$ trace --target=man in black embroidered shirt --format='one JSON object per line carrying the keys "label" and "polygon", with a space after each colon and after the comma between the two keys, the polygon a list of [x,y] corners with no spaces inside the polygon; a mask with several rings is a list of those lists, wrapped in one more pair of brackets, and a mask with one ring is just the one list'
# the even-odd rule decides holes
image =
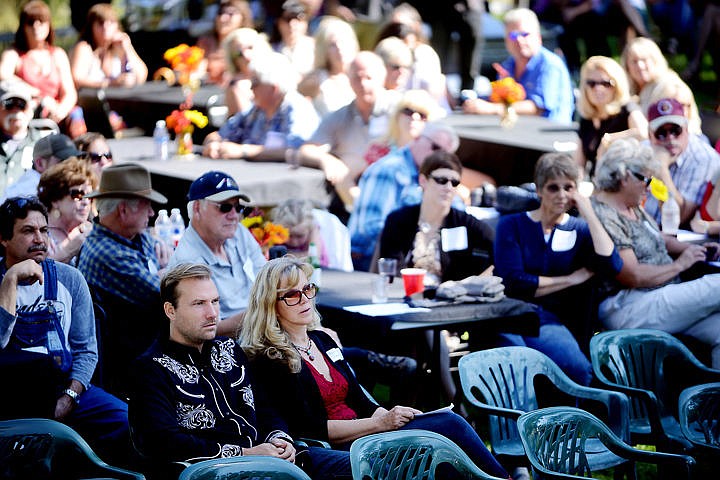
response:
{"label": "man in black embroidered shirt", "polygon": [[[145,455],[156,461],[185,461],[194,462],[208,459],[244,455],[272,456],[294,462],[296,458],[295,446],[279,416],[255,402],[247,359],[242,350],[233,339],[215,336],[219,318],[219,296],[208,266],[196,264],[180,264],[168,272],[161,281],[161,300],[170,325],[169,339],[157,342],[137,360],[135,384],[130,404],[130,420],[137,447]],[[334,474],[350,474],[348,453],[316,448],[311,448],[304,456],[303,466],[313,478],[330,478]]]}

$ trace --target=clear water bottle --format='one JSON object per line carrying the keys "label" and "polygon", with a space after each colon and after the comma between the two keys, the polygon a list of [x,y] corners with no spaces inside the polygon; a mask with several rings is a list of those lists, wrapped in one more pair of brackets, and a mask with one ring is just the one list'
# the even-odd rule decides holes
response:
{"label": "clear water bottle", "polygon": [[170,217],[171,233],[171,247],[176,248],[185,231],[185,223],[179,208],[172,208]]}
{"label": "clear water bottle", "polygon": [[166,161],[169,157],[168,148],[169,140],[169,136],[165,120],[157,120],[153,134],[154,148],[154,155],[157,160]]}
{"label": "clear water bottle", "polygon": [[322,271],[320,263],[320,258],[318,248],[314,242],[310,242],[308,249],[308,261],[314,268],[310,281],[319,287],[321,286],[322,275]]}
{"label": "clear water bottle", "polygon": [[158,213],[157,217],[154,224],[154,229],[155,237],[161,242],[171,247],[172,226],[166,209],[161,209]]}
{"label": "clear water bottle", "polygon": [[669,235],[677,235],[680,223],[680,207],[671,193],[668,199],[663,205],[661,211],[661,218],[662,232]]}

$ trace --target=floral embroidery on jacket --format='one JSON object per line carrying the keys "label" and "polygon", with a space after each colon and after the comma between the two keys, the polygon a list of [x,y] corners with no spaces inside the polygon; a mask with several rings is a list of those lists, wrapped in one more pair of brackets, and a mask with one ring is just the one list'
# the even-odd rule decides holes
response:
{"label": "floral embroidery on jacket", "polygon": [[214,344],[211,350],[211,364],[216,371],[223,373],[229,372],[232,368],[238,366],[233,355],[233,350],[235,341],[231,339],[228,339],[224,341]]}
{"label": "floral embroidery on jacket", "polygon": [[185,383],[192,383],[197,384],[199,379],[199,372],[196,367],[189,365],[184,365],[172,358],[164,354],[162,357],[153,359],[178,377]]}
{"label": "floral embroidery on jacket", "polygon": [[178,422],[181,427],[189,429],[204,429],[213,428],[215,425],[215,417],[212,411],[211,411],[203,405],[189,405],[178,402],[177,407]]}

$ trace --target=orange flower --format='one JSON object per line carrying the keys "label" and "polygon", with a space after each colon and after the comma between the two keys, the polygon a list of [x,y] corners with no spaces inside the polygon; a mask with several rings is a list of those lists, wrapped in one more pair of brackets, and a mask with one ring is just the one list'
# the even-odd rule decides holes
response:
{"label": "orange flower", "polygon": [[177,134],[190,129],[193,125],[203,129],[208,123],[208,118],[200,112],[196,110],[174,110],[170,115],[166,117],[166,123],[168,127],[173,129]]}
{"label": "orange flower", "polygon": [[263,219],[261,210],[256,209],[251,215],[241,220],[241,223],[249,229],[260,246],[265,248],[269,248],[275,245],[283,244],[289,239],[289,232],[287,228],[281,225],[277,225]]}
{"label": "orange flower", "polygon": [[189,46],[183,43],[166,51],[163,57],[171,66],[173,70],[189,72],[196,70],[200,64],[204,57],[204,50],[195,46]]}
{"label": "orange flower", "polygon": [[526,93],[524,87],[518,83],[511,77],[505,77],[498,80],[491,82],[491,86],[492,90],[489,98],[491,102],[508,104],[508,105],[526,98]]}

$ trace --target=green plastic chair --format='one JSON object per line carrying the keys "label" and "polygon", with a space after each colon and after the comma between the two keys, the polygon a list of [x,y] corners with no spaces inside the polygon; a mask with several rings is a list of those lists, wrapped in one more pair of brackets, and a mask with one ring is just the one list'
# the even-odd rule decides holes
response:
{"label": "green plastic chair", "polygon": [[141,474],[108,465],[98,457],[84,439],[70,427],[54,420],[34,418],[9,420],[0,422],[0,477],[5,480],[18,479],[60,479],[67,480],[97,478],[124,480],[142,480],[146,478]]}
{"label": "green plastic chair", "polygon": [[[720,381],[720,371],[706,367],[677,339],[668,333],[651,329],[626,329],[602,332],[592,338],[590,344],[591,359],[595,375],[607,387],[625,393],[631,398],[630,429],[633,441],[637,443],[650,443],[664,449],[685,451],[693,447],[682,433],[677,417],[679,393],[686,387],[696,384]],[[668,383],[667,373],[671,369],[676,372],[672,382]]]}
{"label": "green plastic chair", "polygon": [[273,457],[265,456],[249,456],[245,457],[236,457],[213,459],[204,461],[191,465],[180,474],[179,480],[270,480],[311,480],[309,476],[298,467],[288,461]]}
{"label": "green plastic chair", "polygon": [[685,389],[681,394],[679,400],[679,417],[681,430],[685,436],[697,449],[701,456],[715,461],[720,460],[720,383],[713,383],[699,385]]}
{"label": "green plastic chair", "polygon": [[487,474],[477,467],[462,449],[446,437],[430,431],[408,429],[369,435],[356,440],[351,444],[350,456],[353,480],[436,480],[436,470],[440,464],[446,463],[455,468],[462,478],[484,480],[498,480],[497,478]]}
{"label": "green plastic chair", "polygon": [[669,472],[672,466],[672,474],[669,479],[691,478],[695,465],[695,460],[691,456],[648,451],[632,448],[615,435],[609,428],[593,415],[580,409],[572,407],[550,407],[522,414],[517,422],[524,447],[533,470],[534,479],[559,479],[592,477],[593,472],[588,457],[591,440],[597,440],[617,456],[632,461],[638,461],[666,466],[664,471]]}
{"label": "green plastic chair", "polygon": [[[615,433],[623,439],[629,438],[628,422],[629,402],[625,394],[581,386],[572,380],[549,358],[539,351],[526,347],[504,347],[474,352],[462,357],[459,362],[459,375],[465,399],[472,405],[488,415],[490,440],[493,452],[497,455],[514,457],[514,464],[526,455],[515,423],[522,413],[538,409],[538,401],[535,389],[535,382],[538,377],[548,378],[558,390],[577,398],[590,399],[604,404],[608,413],[608,422]],[[594,469],[605,469],[624,462],[600,446],[590,460]]]}

